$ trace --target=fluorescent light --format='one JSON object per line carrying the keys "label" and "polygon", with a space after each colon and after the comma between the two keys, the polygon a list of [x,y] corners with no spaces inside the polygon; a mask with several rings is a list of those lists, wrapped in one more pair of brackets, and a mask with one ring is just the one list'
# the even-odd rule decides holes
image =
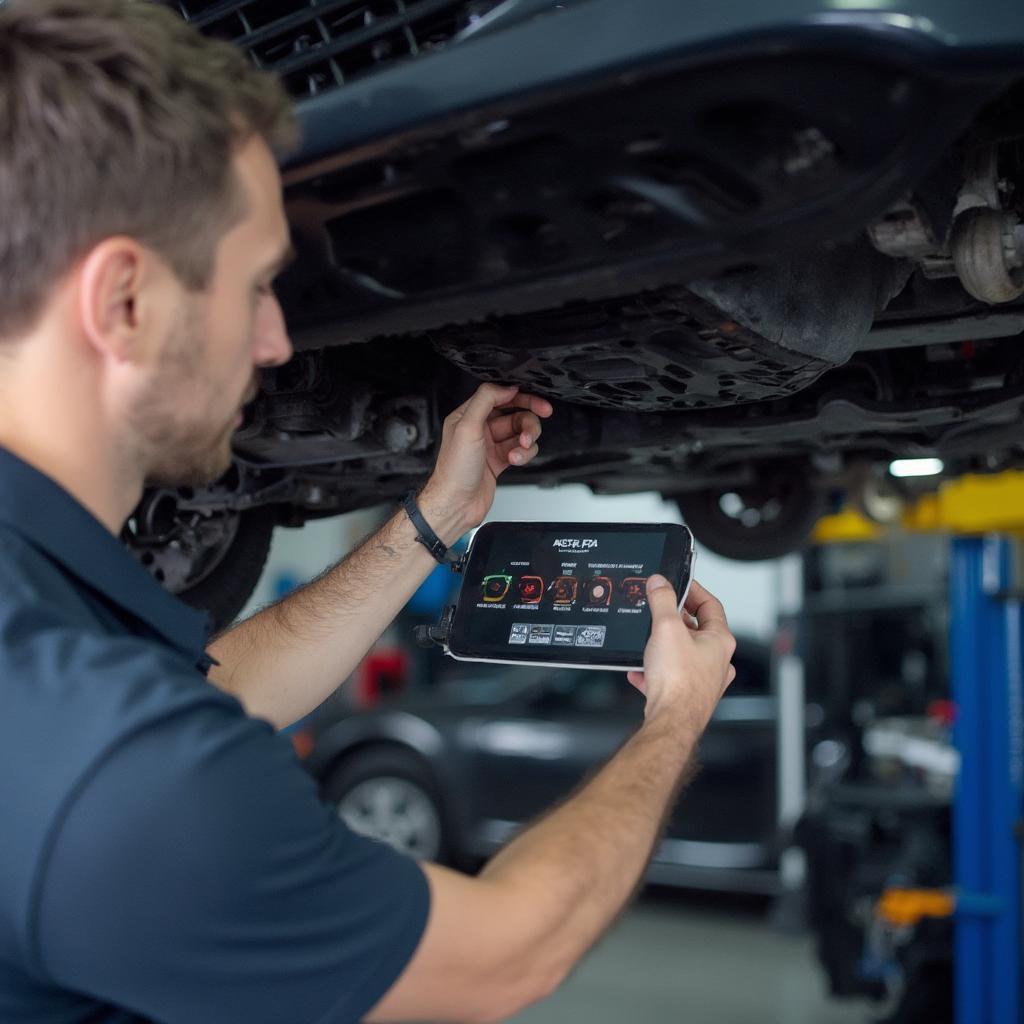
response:
{"label": "fluorescent light", "polygon": [[890,474],[898,478],[931,476],[941,474],[945,468],[942,459],[932,458],[922,458],[920,459],[903,459],[893,461],[889,467]]}

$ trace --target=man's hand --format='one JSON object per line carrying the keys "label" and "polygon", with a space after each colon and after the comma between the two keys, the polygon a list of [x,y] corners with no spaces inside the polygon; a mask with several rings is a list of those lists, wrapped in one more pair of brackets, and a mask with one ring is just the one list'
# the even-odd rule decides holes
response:
{"label": "man's hand", "polygon": [[541,397],[519,392],[518,387],[482,384],[468,401],[453,411],[444,421],[441,446],[434,472],[423,491],[420,503],[429,522],[453,523],[450,533],[459,532],[441,539],[448,543],[483,520],[493,503],[498,477],[510,466],[525,466],[537,455],[542,419],[552,415],[552,404]]}
{"label": "man's hand", "polygon": [[628,672],[629,681],[647,695],[646,719],[650,721],[661,714],[675,715],[700,730],[707,724],[718,702],[736,675],[731,660],[736,645],[720,602],[695,581],[691,585],[682,617],[679,612],[677,596],[665,577],[653,574],[647,582],[648,602],[652,616],[652,631],[644,655],[644,672]]}
{"label": "man's hand", "polygon": [[465,877],[434,865],[425,866],[431,889],[431,914],[423,940],[404,974],[366,1018],[381,1024],[412,1019],[505,1020],[553,990],[616,919],[637,887],[685,778],[698,738],[731,677],[732,641],[720,603],[696,585],[686,605],[696,617],[696,629],[679,616],[676,597],[664,577],[652,577],[647,589],[654,622],[643,673],[630,673],[632,682],[648,693],[647,721],[581,789],[512,840],[476,877]]}

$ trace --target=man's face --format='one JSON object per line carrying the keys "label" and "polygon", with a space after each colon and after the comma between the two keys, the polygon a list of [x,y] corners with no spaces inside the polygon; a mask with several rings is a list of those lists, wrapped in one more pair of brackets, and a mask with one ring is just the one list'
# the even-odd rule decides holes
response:
{"label": "man's face", "polygon": [[256,395],[256,368],[284,364],[293,354],[280,308],[271,286],[289,251],[289,233],[282,206],[280,177],[272,155],[261,139],[253,139],[235,155],[235,171],[245,199],[246,216],[220,239],[212,282],[203,294],[190,293],[174,278],[170,281],[168,325],[154,358],[151,371],[130,405],[129,418],[151,482],[172,486],[204,484],[217,478],[231,465],[230,437],[241,421],[241,408]]}

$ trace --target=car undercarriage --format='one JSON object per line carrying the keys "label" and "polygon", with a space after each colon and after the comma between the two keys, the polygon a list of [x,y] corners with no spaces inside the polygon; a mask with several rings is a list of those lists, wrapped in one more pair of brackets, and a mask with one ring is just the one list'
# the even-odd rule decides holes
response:
{"label": "car undercarriage", "polygon": [[227,477],[206,489],[148,491],[125,533],[132,547],[170,587],[227,621],[241,603],[210,596],[247,535],[254,552],[274,528],[393,500],[423,481],[434,461],[442,417],[483,380],[515,383],[556,403],[538,459],[508,483],[585,483],[601,494],[653,490],[675,499],[698,539],[726,556],[764,559],[799,547],[822,512],[846,498],[870,513],[880,497],[913,495],[885,473],[893,458],[938,457],[949,476],[1021,465],[1024,386],[1024,59],[1011,42],[1024,14],[1008,4],[1000,24],[946,25],[909,8],[906,15],[848,12],[795,1],[755,15],[708,9],[697,28],[683,6],[667,0],[540,2],[185,0],[171,4],[201,29],[243,45],[257,65],[278,71],[297,102],[306,143],[284,166],[285,200],[298,258],[277,285],[297,352],[290,364],[267,372],[234,442],[235,462]]}

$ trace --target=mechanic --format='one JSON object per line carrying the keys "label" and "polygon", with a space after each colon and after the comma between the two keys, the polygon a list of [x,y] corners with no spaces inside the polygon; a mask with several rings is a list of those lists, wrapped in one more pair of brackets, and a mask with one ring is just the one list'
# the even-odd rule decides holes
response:
{"label": "mechanic", "polygon": [[[348,830],[325,804],[277,729],[308,714],[346,677],[435,564],[404,510],[348,558],[305,588],[206,644],[205,618],[164,591],[117,539],[147,481],[184,486],[213,480],[229,467],[231,437],[260,368],[281,365],[292,352],[272,283],[290,247],[275,152],[294,143],[295,123],[283,90],[229,45],[205,39],[164,8],[135,0],[11,0],[0,8],[0,734],[0,1021],[206,1023],[499,1020],[551,992],[608,927],[635,890],[705,725],[731,677],[733,642],[720,603],[696,584],[683,617],[667,580],[650,578],[653,630],[641,672],[629,677],[647,696],[644,723],[613,759],[572,797],[514,840],[476,878],[413,860]],[[501,472],[534,459],[548,401],[487,383],[446,419],[436,467],[418,500],[427,521],[447,544],[485,518]]]}

